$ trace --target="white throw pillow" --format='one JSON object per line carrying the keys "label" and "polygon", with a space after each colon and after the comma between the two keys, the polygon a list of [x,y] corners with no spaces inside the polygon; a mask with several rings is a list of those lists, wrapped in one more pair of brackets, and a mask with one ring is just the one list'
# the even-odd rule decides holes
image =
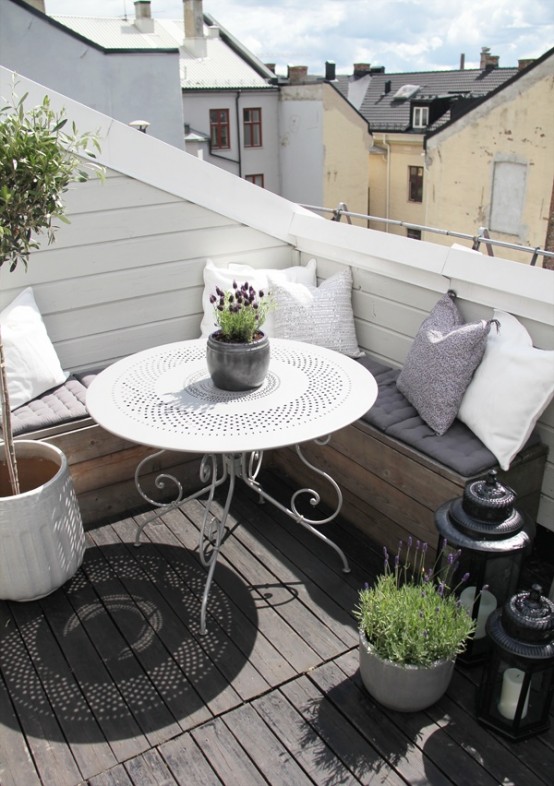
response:
{"label": "white throw pillow", "polygon": [[[203,316],[201,323],[201,337],[206,337],[216,330],[216,325],[213,306],[210,302],[210,296],[215,293],[216,285],[225,292],[232,288],[233,280],[240,284],[246,281],[253,286],[255,290],[271,291],[275,285],[292,281],[316,286],[317,280],[316,260],[312,259],[304,266],[294,266],[283,269],[257,269],[241,263],[230,263],[226,268],[218,267],[208,258],[204,270],[204,288],[202,300]],[[264,323],[263,330],[268,336],[274,335],[274,308],[269,313]]]}
{"label": "white throw pillow", "polygon": [[276,337],[303,341],[332,349],[352,357],[359,357],[364,354],[359,348],[356,334],[351,300],[352,282],[351,269],[347,268],[323,281],[319,287],[315,286],[289,282],[273,288],[275,304],[274,316]]}
{"label": "white throw pillow", "polygon": [[0,314],[0,322],[5,358],[11,410],[21,406],[48,390],[64,383],[69,375],[63,371],[56,352],[51,342],[33,295],[33,289],[29,287],[19,294]]}
{"label": "white throw pillow", "polygon": [[496,310],[493,317],[500,322],[499,331],[493,326],[489,334],[483,358],[462,400],[458,416],[481,440],[496,457],[502,469],[508,470],[511,462],[527,441],[538,419],[554,395],[554,351],[541,350],[533,347],[532,340],[524,326],[511,314]]}

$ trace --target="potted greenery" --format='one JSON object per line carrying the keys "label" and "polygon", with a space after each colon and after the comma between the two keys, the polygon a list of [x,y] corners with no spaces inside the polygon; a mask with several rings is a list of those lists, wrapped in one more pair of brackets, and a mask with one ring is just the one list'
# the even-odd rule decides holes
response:
{"label": "potted greenery", "polygon": [[215,386],[224,390],[237,391],[253,389],[261,386],[267,374],[270,357],[269,337],[261,330],[272,304],[270,296],[265,294],[263,290],[256,292],[253,287],[246,282],[240,285],[233,281],[232,289],[225,292],[216,286],[216,292],[209,297],[214,309],[215,321],[218,329],[209,336],[207,342],[207,357],[208,369]]}
{"label": "potted greenery", "polygon": [[450,683],[456,657],[464,649],[466,641],[474,630],[475,624],[460,603],[449,581],[454,572],[458,554],[449,555],[446,568],[447,574],[439,576],[425,567],[427,545],[418,541],[414,544],[410,537],[404,554],[402,542],[392,561],[385,547],[384,572],[372,587],[366,585],[359,593],[358,605],[354,613],[359,622],[359,635],[360,671],[363,683],[370,694],[386,707],[403,711],[415,711],[430,706],[442,696]]}
{"label": "potted greenery", "polygon": [[[3,439],[0,451],[0,598],[22,600],[40,597],[56,589],[74,573],[82,560],[84,552],[84,538],[81,519],[65,456],[57,447],[44,442],[13,439],[11,419],[10,382],[6,369],[11,360],[5,355],[0,324],[0,393]],[[57,220],[67,222],[62,196],[71,183],[88,179],[90,169],[102,176],[102,168],[84,162],[83,156],[95,156],[88,149],[90,144],[99,149],[97,137],[92,133],[78,134],[74,125],[68,130],[64,111],[56,112],[46,95],[38,106],[26,109],[27,94],[18,99],[14,91],[11,101],[4,101],[0,107],[0,271],[14,271],[20,262],[26,269],[31,252],[40,246],[36,235],[45,233],[50,244],[54,240]]]}

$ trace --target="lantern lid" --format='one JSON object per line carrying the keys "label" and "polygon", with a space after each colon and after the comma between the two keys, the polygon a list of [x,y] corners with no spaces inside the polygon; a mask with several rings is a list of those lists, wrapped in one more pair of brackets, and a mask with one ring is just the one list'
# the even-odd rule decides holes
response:
{"label": "lantern lid", "polygon": [[470,515],[480,520],[494,522],[501,522],[508,519],[513,510],[516,498],[515,491],[497,481],[497,473],[494,469],[487,473],[486,478],[470,481],[465,485],[463,497],[463,509]]}
{"label": "lantern lid", "polygon": [[542,589],[540,585],[534,584],[531,590],[520,592],[507,601],[502,610],[502,624],[508,634],[517,640],[530,643],[547,643],[554,640],[554,603],[542,594]]}
{"label": "lantern lid", "polygon": [[472,536],[503,539],[508,538],[522,530],[524,523],[523,516],[513,507],[517,496],[512,489],[498,482],[496,470],[490,470],[486,477],[467,482],[464,489],[463,497],[454,501],[451,508],[451,515],[456,524],[464,531]]}

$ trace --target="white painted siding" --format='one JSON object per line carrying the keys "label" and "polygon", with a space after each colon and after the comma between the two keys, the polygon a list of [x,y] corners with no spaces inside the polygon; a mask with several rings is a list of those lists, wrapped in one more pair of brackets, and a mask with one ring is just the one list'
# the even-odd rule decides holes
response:
{"label": "white painted siding", "polygon": [[71,224],[60,227],[55,245],[33,253],[27,272],[21,265],[13,275],[2,270],[0,305],[6,305],[22,287],[31,285],[64,368],[74,370],[108,363],[132,352],[159,344],[200,335],[202,273],[206,259],[246,261],[254,254],[270,266],[291,265],[291,247],[273,238],[192,203],[173,197],[168,193],[110,171],[104,185],[97,180],[75,188],[66,199],[71,216]]}

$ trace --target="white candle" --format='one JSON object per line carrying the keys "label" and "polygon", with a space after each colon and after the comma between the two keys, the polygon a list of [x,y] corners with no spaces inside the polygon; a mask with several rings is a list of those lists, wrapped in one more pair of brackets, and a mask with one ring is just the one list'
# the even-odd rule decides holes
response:
{"label": "white candle", "polygon": [[[524,672],[515,668],[509,668],[504,671],[500,700],[499,699],[498,709],[501,715],[508,719],[513,720],[515,716],[524,678]],[[529,698],[529,690],[525,699],[521,717],[524,718],[527,714]]]}
{"label": "white candle", "polygon": [[[481,590],[480,601],[476,629],[474,636],[475,639],[485,638],[485,625],[487,620],[490,615],[496,608],[497,604],[495,596],[490,592],[486,590]],[[460,600],[461,604],[472,617],[472,614],[476,591],[476,587],[469,586],[463,590],[460,596]]]}

